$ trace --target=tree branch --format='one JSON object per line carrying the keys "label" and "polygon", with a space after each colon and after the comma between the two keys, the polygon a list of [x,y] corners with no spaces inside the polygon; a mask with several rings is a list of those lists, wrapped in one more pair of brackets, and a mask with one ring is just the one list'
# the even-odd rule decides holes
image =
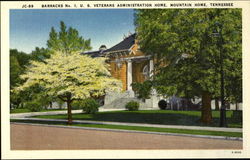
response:
{"label": "tree branch", "polygon": [[58,99],[59,97],[62,101],[66,102],[68,100],[66,99],[65,98],[65,97],[58,95]]}

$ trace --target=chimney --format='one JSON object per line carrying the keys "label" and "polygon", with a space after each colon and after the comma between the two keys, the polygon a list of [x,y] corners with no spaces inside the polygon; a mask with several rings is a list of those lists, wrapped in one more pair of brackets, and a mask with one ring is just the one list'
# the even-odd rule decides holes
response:
{"label": "chimney", "polygon": [[101,53],[107,49],[106,45],[101,45],[99,48],[100,53]]}

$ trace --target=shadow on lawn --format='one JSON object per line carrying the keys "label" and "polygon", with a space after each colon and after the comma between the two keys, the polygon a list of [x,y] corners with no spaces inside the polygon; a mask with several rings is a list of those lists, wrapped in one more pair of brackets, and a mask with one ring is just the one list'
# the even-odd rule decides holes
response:
{"label": "shadow on lawn", "polygon": [[[242,115],[242,111],[233,111],[231,115],[229,115],[231,116],[227,115],[227,123],[228,127],[237,128],[242,128],[242,121],[243,123]],[[219,117],[215,117],[217,118],[213,118],[213,124],[211,125],[219,127],[220,119]]]}
{"label": "shadow on lawn", "polygon": [[122,113],[113,113],[97,114],[93,115],[91,119],[88,120],[108,121],[122,122],[139,123],[162,124],[169,125],[196,125],[199,120],[199,117],[190,115],[185,115],[166,113],[145,113],[127,112],[129,113],[124,112]]}
{"label": "shadow on lawn", "polygon": [[[206,126],[219,127],[219,122],[220,120],[219,115],[219,111],[213,111],[213,120],[212,124],[208,125],[204,124],[200,122],[200,112],[190,111],[169,111],[165,110],[163,111],[125,111],[103,112],[99,112],[95,114],[87,114],[81,113],[77,114],[73,114],[73,120],[81,120],[104,121],[116,122],[139,123],[157,124],[170,125],[176,125],[197,126]],[[234,127],[241,128],[242,126],[242,112],[235,112],[229,111],[231,112],[227,112],[227,117],[228,127]],[[67,115],[48,115],[44,116],[35,116],[36,118],[63,119],[67,119]]]}
{"label": "shadow on lawn", "polygon": [[[173,125],[177,125],[196,126],[208,126],[219,127],[219,122],[220,120],[218,116],[214,116],[212,124],[208,125],[205,124],[200,122],[200,114],[196,115],[189,114],[169,113],[149,113],[131,112],[126,111],[122,112],[110,112],[93,114],[88,116],[81,116],[84,114],[77,114],[73,115],[73,119],[84,120],[105,121],[121,122],[136,123],[145,123],[154,124]],[[231,127],[242,127],[242,119],[236,118],[229,115],[227,118],[228,126]]]}

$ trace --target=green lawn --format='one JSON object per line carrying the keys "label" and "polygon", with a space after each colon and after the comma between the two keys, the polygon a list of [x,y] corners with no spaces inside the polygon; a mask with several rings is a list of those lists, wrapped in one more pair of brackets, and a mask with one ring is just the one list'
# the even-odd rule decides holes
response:
{"label": "green lawn", "polygon": [[[11,108],[10,113],[27,113],[32,112],[30,110],[26,109],[12,109]],[[38,112],[43,112],[56,111],[67,110],[65,109],[48,109],[46,110],[44,109]]]}
{"label": "green lawn", "polygon": [[[200,126],[209,126],[218,127],[219,125],[219,118],[220,114],[219,111],[214,111],[212,112],[213,116],[213,122],[211,125],[207,125],[203,124],[199,121],[201,113],[200,111],[182,111],[162,110],[146,110],[142,111],[132,111],[134,112],[126,111],[121,111],[103,112],[99,112],[95,114],[83,114],[85,113],[77,114],[73,114],[73,119],[76,120],[82,120],[105,121],[119,122],[140,123],[159,124],[172,125],[177,125]],[[234,118],[232,117],[233,113],[233,111],[227,111],[227,115],[228,127],[234,127],[241,128],[242,126],[242,120],[240,119]],[[67,119],[67,115],[65,114],[63,115],[47,115],[35,116],[36,118],[59,119]]]}
{"label": "green lawn", "polygon": [[[126,130],[145,131],[155,132],[168,133],[190,134],[195,135],[207,135],[218,136],[237,137],[242,137],[242,133],[234,132],[229,132],[215,131],[197,130],[182,129],[166,128],[145,127],[133,126],[127,126],[113,125],[95,124],[72,124],[72,126],[86,127],[97,128],[119,129]],[[47,122],[43,121],[25,120],[11,120],[11,122],[33,123],[45,124],[54,125],[68,125],[64,122]]]}

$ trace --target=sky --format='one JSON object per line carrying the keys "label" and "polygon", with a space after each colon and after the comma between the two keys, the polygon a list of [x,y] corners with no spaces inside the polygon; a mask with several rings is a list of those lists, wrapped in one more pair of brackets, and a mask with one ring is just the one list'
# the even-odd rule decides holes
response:
{"label": "sky", "polygon": [[55,28],[57,32],[59,31],[60,21],[64,21],[67,27],[73,27],[79,31],[79,35],[86,39],[91,39],[92,50],[98,50],[100,46],[104,44],[109,48],[113,46],[123,40],[124,35],[135,32],[134,21],[134,11],[131,9],[55,9],[41,9],[29,10],[15,9],[10,11],[10,48],[29,53],[37,47],[47,47],[46,44],[49,38],[49,34],[51,27]]}

